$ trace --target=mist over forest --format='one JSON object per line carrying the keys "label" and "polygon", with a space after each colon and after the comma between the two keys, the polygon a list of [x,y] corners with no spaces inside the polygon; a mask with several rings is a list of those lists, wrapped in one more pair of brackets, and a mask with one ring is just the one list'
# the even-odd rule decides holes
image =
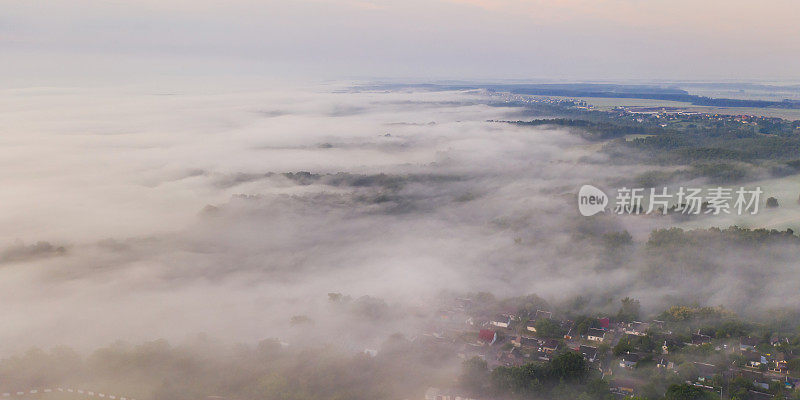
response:
{"label": "mist over forest", "polygon": [[0,400],[800,400],[800,30],[798,1],[584,0],[36,0],[0,0]]}
{"label": "mist over forest", "polygon": [[88,385],[147,399],[173,399],[218,396],[234,399],[269,398],[404,398],[420,395],[427,386],[453,384],[463,363],[454,353],[430,346],[421,335],[453,299],[483,293],[521,307],[531,298],[564,313],[616,313],[622,298],[637,298],[644,315],[655,315],[672,306],[718,307],[763,321],[798,304],[797,237],[790,232],[729,229],[736,221],[699,216],[700,227],[673,228],[683,222],[672,217],[600,215],[582,218],[576,207],[577,190],[582,184],[610,187],[635,184],[637,176],[653,168],[638,162],[635,153],[622,162],[579,128],[509,124],[495,121],[525,119],[531,112],[524,107],[500,106],[486,90],[438,91],[419,89],[373,90],[339,86],[232,92],[185,88],[171,92],[124,88],[4,90],[0,123],[2,132],[26,131],[26,135],[3,135],[0,177],[16,191],[0,194],[3,222],[0,226],[0,310],[8,323],[0,327],[0,370],[9,391],[44,385]]}

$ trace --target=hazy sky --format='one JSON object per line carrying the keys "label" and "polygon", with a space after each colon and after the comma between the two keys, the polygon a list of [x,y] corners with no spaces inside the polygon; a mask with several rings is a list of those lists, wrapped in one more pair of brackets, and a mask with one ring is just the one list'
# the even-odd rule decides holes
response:
{"label": "hazy sky", "polygon": [[346,78],[417,79],[565,79],[576,80],[633,79],[800,80],[800,26],[795,19],[800,13],[800,3],[792,0],[741,1],[635,0],[233,0],[218,1],[156,0],[123,1],[55,0],[34,1],[0,0],[0,72],[14,83],[44,83],[63,78],[79,77],[95,82],[107,77],[133,79],[151,77],[257,75],[277,79],[293,78],[338,79]]}

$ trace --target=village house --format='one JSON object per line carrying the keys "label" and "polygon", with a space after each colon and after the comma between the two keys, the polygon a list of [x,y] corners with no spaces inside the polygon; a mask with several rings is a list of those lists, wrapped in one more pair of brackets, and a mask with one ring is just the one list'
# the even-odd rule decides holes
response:
{"label": "village house", "polygon": [[784,374],[789,372],[788,365],[785,354],[781,352],[777,352],[771,357],[769,369],[770,371],[775,373]]}
{"label": "village house", "polygon": [[572,340],[572,336],[574,327],[574,322],[570,320],[565,320],[560,322],[561,329],[565,332],[564,337],[564,339],[568,340]]}
{"label": "village house", "polygon": [[592,346],[580,345],[578,350],[585,358],[589,363],[593,363],[596,359],[597,357],[597,348]]}
{"label": "village house", "polygon": [[649,323],[639,322],[633,322],[627,324],[623,330],[627,334],[638,336],[644,336],[647,334],[647,330],[651,327]]}
{"label": "village house", "polygon": [[487,329],[481,329],[479,332],[479,340],[483,342],[487,343],[490,345],[494,344],[497,341],[498,337],[497,332],[493,330]]}
{"label": "village house", "polygon": [[522,336],[518,336],[511,341],[514,346],[526,348],[535,348],[537,349],[541,347],[542,341],[538,339],[534,338],[526,337]]}
{"label": "village house", "polygon": [[526,330],[535,333],[537,332],[536,327],[536,323],[541,320],[546,319],[552,319],[552,312],[549,311],[537,310],[532,318],[529,319],[526,325]]}
{"label": "village house", "polygon": [[540,350],[535,351],[537,352],[531,354],[531,358],[541,361],[546,361],[544,362],[550,361],[550,354]]}
{"label": "village house", "polygon": [[658,362],[657,364],[657,368],[662,368],[666,370],[674,370],[675,368],[674,362],[670,361],[666,358],[662,357]]}
{"label": "village house", "polygon": [[609,388],[611,392],[622,396],[632,396],[634,393],[635,385],[634,381],[630,380],[622,379],[614,379],[609,382]]}
{"label": "village house", "polygon": [[554,352],[558,350],[560,343],[558,340],[554,339],[546,339],[541,346],[541,350],[546,353],[549,354]]}
{"label": "village house", "polygon": [[706,384],[710,382],[715,374],[716,366],[712,364],[697,362],[693,362],[693,364],[696,368],[698,372],[697,381]]}
{"label": "village house", "polygon": [[772,335],[770,339],[770,344],[773,346],[777,346],[784,343],[789,343],[789,339],[787,337],[778,335]]}
{"label": "village house", "polygon": [[632,368],[640,361],[641,357],[639,354],[633,353],[625,353],[620,356],[620,360],[619,365],[624,368]]}
{"label": "village house", "polygon": [[789,390],[791,390],[797,388],[800,384],[800,378],[791,377],[787,376],[784,381],[784,387]]}
{"label": "village house", "polygon": [[587,339],[591,341],[602,342],[604,341],[605,335],[606,332],[604,330],[595,328],[589,328],[587,332]]}
{"label": "village house", "polygon": [[745,360],[746,364],[750,367],[757,368],[761,366],[762,364],[766,364],[767,362],[766,358],[758,352],[750,351],[745,351],[741,353]]}
{"label": "village house", "polygon": [[490,321],[491,325],[501,328],[507,328],[511,325],[512,320],[511,316],[503,314],[498,314]]}
{"label": "village house", "polygon": [[741,338],[740,341],[740,345],[739,347],[742,352],[755,350],[755,347],[759,344],[759,340],[757,338],[747,337],[745,338]]}
{"label": "village house", "polygon": [[763,373],[755,371],[743,370],[738,371],[742,377],[752,382],[753,386],[761,389],[768,390],[770,386],[770,379],[766,377]]}
{"label": "village house", "polygon": [[711,337],[707,335],[701,334],[699,332],[691,335],[691,342],[685,344],[689,345],[694,346],[699,346],[705,344],[711,343]]}

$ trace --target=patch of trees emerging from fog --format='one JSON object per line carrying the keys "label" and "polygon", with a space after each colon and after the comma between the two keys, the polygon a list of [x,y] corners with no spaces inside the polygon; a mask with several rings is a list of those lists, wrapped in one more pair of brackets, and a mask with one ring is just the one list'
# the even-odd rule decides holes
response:
{"label": "patch of trees emerging from fog", "polygon": [[687,116],[684,121],[666,126],[650,121],[639,122],[610,112],[578,110],[547,104],[526,105],[530,113],[543,115],[566,114],[561,118],[491,122],[503,122],[521,126],[552,127],[564,127],[573,129],[588,140],[605,141],[603,151],[609,155],[611,163],[622,164],[678,165],[686,168],[675,171],[646,171],[642,173],[644,182],[652,184],[702,177],[708,178],[717,183],[729,183],[759,176],[763,171],[776,177],[800,173],[800,121],[789,121],[773,119],[761,119],[758,125],[743,124],[732,119],[708,120],[698,116]]}
{"label": "patch of trees emerging from fog", "polygon": [[760,228],[752,229],[733,226],[725,229],[713,227],[706,229],[686,230],[675,228],[658,229],[652,232],[646,245],[650,248],[671,250],[677,247],[698,246],[707,246],[738,245],[754,246],[785,243],[794,244],[800,244],[800,239],[790,228],[784,231]]}
{"label": "patch of trees emerging from fog", "polygon": [[572,351],[568,351],[557,355],[549,362],[532,363],[517,367],[510,367],[500,366],[490,372],[486,360],[476,357],[466,361],[463,366],[463,372],[460,378],[460,384],[468,392],[477,396],[496,396],[520,398],[533,398],[552,395],[558,398],[567,398],[577,394],[574,398],[583,397],[589,399],[603,399],[610,394],[608,384],[601,379],[589,379],[589,366],[582,354]]}

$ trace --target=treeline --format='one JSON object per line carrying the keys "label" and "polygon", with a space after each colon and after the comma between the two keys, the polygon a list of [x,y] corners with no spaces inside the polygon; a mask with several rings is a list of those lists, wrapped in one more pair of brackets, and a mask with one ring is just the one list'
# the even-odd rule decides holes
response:
{"label": "treeline", "polygon": [[660,133],[660,128],[656,127],[649,127],[640,125],[593,121],[582,119],[552,118],[550,119],[539,119],[528,121],[488,121],[491,122],[502,122],[520,126],[553,126],[573,128],[579,128],[586,132],[585,137],[592,139],[603,140],[617,138],[627,135],[636,134],[651,134]]}
{"label": "treeline", "polygon": [[[796,159],[800,151],[800,136],[797,131],[800,122],[777,119],[759,119],[757,125],[746,124],[733,120],[710,120],[686,115],[686,121],[671,124],[668,128],[660,125],[662,121],[648,118],[643,121],[603,111],[574,110],[561,106],[550,106],[555,109],[541,115],[561,115],[561,118],[546,118],[527,121],[496,121],[522,126],[552,126],[578,129],[583,137],[589,140],[611,140],[604,148],[616,163],[633,162],[660,165],[692,165],[688,178],[707,177],[719,182],[731,182],[759,174],[758,166],[768,166],[766,171],[778,176],[800,172],[800,162]],[[621,138],[632,135],[643,135],[630,140]],[[535,110],[542,106],[534,104],[525,107]]]}
{"label": "treeline", "polygon": [[707,247],[726,244],[748,245],[752,246],[770,244],[785,243],[800,244],[800,238],[790,229],[783,231],[771,229],[758,228],[754,229],[732,226],[724,229],[715,227],[704,229],[684,230],[680,228],[668,228],[653,230],[645,246],[651,249],[665,249],[670,251],[678,247],[687,247],[696,246]]}
{"label": "treeline", "polygon": [[549,362],[530,363],[520,366],[512,367],[500,366],[489,372],[487,362],[477,356],[464,362],[461,376],[459,381],[462,388],[470,394],[479,397],[486,396],[517,399],[550,397],[561,398],[578,398],[576,397],[563,397],[568,391],[571,396],[582,393],[586,399],[606,399],[612,396],[606,383],[599,379],[589,380],[589,367],[582,354],[572,351],[568,351],[557,355]]}
{"label": "treeline", "polygon": [[[610,400],[617,399],[617,395],[613,394],[607,381],[598,376],[591,378],[585,360],[581,354],[574,352],[567,352],[557,356],[549,363],[533,363],[515,367],[498,367],[490,372],[485,361],[477,357],[465,361],[462,367],[462,374],[459,380],[460,388],[472,396],[499,399]],[[710,400],[718,398],[715,394],[689,384],[681,383],[673,383],[662,390],[663,395],[648,397],[625,397],[630,400],[660,399],[667,400]]]}
{"label": "treeline", "polygon": [[718,135],[713,135],[706,131],[696,132],[666,133],[661,135],[639,138],[619,144],[625,147],[651,152],[659,163],[670,163],[717,160],[751,161],[756,160],[795,159],[800,151],[800,136],[792,136],[784,137],[764,135],[754,133],[728,132]]}
{"label": "treeline", "polygon": [[[733,182],[767,172],[775,176],[783,176],[800,172],[800,160],[796,159],[800,151],[800,136],[796,131],[796,123],[767,121],[757,127],[732,121],[709,121],[672,126],[667,129],[652,121],[634,122],[607,112],[591,111],[571,112],[567,109],[557,113],[573,115],[578,118],[548,118],[525,121],[492,121],[524,126],[546,126],[574,128],[580,131],[581,136],[589,140],[611,140],[605,146],[604,151],[611,156],[612,161],[618,163],[642,163],[660,165],[688,165],[691,169],[675,172],[674,179],[705,177],[718,182]],[[626,136],[643,135],[630,140],[622,140]]]}
{"label": "treeline", "polygon": [[383,173],[375,174],[356,174],[343,172],[318,174],[305,171],[299,171],[297,172],[288,172],[281,175],[299,185],[321,184],[340,187],[377,187],[389,190],[396,190],[401,188],[410,183],[442,183],[463,180],[463,177],[452,175],[424,174],[387,174]]}

